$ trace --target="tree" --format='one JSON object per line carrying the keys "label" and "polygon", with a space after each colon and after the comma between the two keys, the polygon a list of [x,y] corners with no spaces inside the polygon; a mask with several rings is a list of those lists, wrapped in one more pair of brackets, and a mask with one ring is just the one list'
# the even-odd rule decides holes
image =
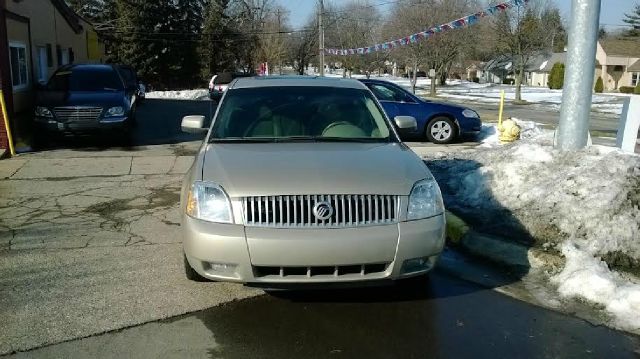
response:
{"label": "tree", "polygon": [[288,58],[296,73],[300,75],[304,75],[306,67],[315,59],[318,54],[318,27],[317,16],[313,16],[307,23],[305,27],[298,31],[288,34]]}
{"label": "tree", "polygon": [[605,28],[601,26],[599,29],[598,34],[598,38],[599,40],[606,39],[608,37],[608,33],[606,29],[607,28]]}
{"label": "tree", "polygon": [[554,52],[563,52],[567,43],[567,33],[561,16],[560,11],[557,7],[550,7],[552,6],[543,8],[540,17],[541,27],[546,35],[544,40],[547,44],[548,48]]}
{"label": "tree", "polygon": [[171,88],[187,88],[192,86],[199,81],[199,76],[200,62],[198,58],[198,43],[196,40],[200,38],[203,21],[203,10],[205,5],[204,0],[181,0],[177,1],[169,1],[171,9],[170,15],[166,20],[169,33],[163,37],[167,40],[166,44],[164,56],[168,61],[163,62],[160,70],[167,84]]}
{"label": "tree", "polygon": [[604,91],[604,83],[602,77],[598,77],[594,87],[594,91],[597,93],[603,93]]}
{"label": "tree", "polygon": [[629,14],[625,13],[625,17],[623,21],[631,26],[631,29],[627,32],[627,36],[631,36],[636,37],[640,36],[640,4],[636,4],[633,11]]}
{"label": "tree", "polygon": [[564,63],[555,63],[553,66],[549,76],[548,85],[550,89],[562,89],[564,84],[565,67]]}
{"label": "tree", "polygon": [[268,63],[272,73],[275,71],[276,65],[280,68],[280,72],[282,72],[281,68],[287,51],[287,45],[285,41],[286,32],[289,30],[287,24],[287,14],[285,10],[280,7],[278,7],[266,17],[263,29],[263,34],[259,37],[260,53],[260,61]]}
{"label": "tree", "polygon": [[495,30],[501,40],[497,44],[497,51],[510,57],[512,60],[516,79],[515,80],[516,89],[515,94],[515,100],[519,102],[522,101],[522,92],[521,90],[526,66],[538,53],[548,47],[546,30],[543,26],[539,10],[534,2],[526,8],[522,6],[518,6],[497,16],[495,23]]}
{"label": "tree", "polygon": [[[349,0],[341,3],[339,7],[325,7],[325,43],[327,47],[350,48],[364,47],[381,41],[381,31],[382,17],[377,7],[373,6],[370,0]],[[384,57],[384,53],[375,53],[371,54],[359,54],[340,57],[336,60],[340,62],[344,70],[343,77],[351,76],[352,71],[359,70],[367,74],[379,67],[381,62]]]}
{"label": "tree", "polygon": [[200,60],[200,75],[203,80],[207,80],[215,74],[234,67],[234,55],[232,51],[232,31],[229,27],[229,17],[225,14],[229,5],[229,0],[210,0],[208,4],[205,6],[201,40],[198,45],[198,52]]}
{"label": "tree", "polygon": [[[436,78],[432,80],[432,95],[435,95],[435,83],[438,78],[443,85],[454,61],[459,60],[461,55],[468,44],[473,43],[475,38],[473,30],[467,29],[452,30],[432,36],[428,39],[409,44],[394,51],[391,56],[406,64],[410,68],[412,89],[415,93],[417,78],[417,72],[420,66],[424,66],[425,70],[436,69]],[[473,0],[413,0],[406,2],[397,2],[392,9],[389,24],[385,27],[387,38],[401,38],[414,33],[425,30],[428,26],[445,23],[470,13],[479,6],[477,1]]]}
{"label": "tree", "polygon": [[117,19],[111,58],[119,62],[133,66],[148,83],[155,83],[159,88],[168,86],[166,75],[170,65],[175,59],[171,58],[172,52],[168,51],[170,46],[180,45],[180,43],[170,39],[165,35],[172,32],[170,19],[174,9],[169,2],[161,1],[131,0],[116,0]]}

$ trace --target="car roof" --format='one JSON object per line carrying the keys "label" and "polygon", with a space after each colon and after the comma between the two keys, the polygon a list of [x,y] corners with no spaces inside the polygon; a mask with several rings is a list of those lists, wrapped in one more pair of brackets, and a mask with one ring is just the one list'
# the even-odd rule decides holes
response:
{"label": "car roof", "polygon": [[379,79],[359,79],[358,81],[365,83],[379,83],[392,84],[396,85],[392,82],[387,80]]}
{"label": "car roof", "polygon": [[114,66],[110,64],[67,64],[69,65],[65,65],[60,69],[67,70],[77,69],[102,70],[102,71],[109,70],[115,70]]}
{"label": "car roof", "polygon": [[339,88],[368,89],[361,82],[352,79],[332,78],[313,76],[262,76],[260,77],[253,77],[239,78],[230,85],[230,89],[258,88],[259,87],[296,87],[300,86],[305,87],[332,87]]}

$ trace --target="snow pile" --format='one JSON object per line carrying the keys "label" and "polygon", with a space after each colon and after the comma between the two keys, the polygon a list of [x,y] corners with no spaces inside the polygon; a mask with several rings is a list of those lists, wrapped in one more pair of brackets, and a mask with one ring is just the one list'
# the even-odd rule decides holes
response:
{"label": "snow pile", "polygon": [[588,250],[582,249],[580,244],[568,241],[561,245],[562,252],[566,259],[566,264],[562,272],[552,278],[552,282],[558,286],[559,295],[566,298],[579,297],[602,306],[614,316],[617,325],[622,328],[636,331],[640,329],[640,283],[633,279],[612,271],[608,267],[606,263],[590,254]]}
{"label": "snow pile", "polygon": [[640,287],[611,269],[640,273],[640,156],[624,154],[614,149],[596,146],[577,152],[560,152],[552,148],[553,134],[549,131],[537,131],[534,126],[529,132],[532,136],[515,144],[482,148],[472,152],[443,154],[441,159],[428,162],[441,185],[448,208],[460,214],[478,229],[532,245],[559,251],[566,257],[566,266],[553,280],[561,296],[582,298],[601,305],[615,317],[619,326],[628,329],[638,329],[640,321]]}
{"label": "snow pile", "polygon": [[185,100],[205,100],[209,98],[209,93],[207,89],[197,89],[193,90],[169,91],[155,91],[146,93],[146,99],[162,99]]}

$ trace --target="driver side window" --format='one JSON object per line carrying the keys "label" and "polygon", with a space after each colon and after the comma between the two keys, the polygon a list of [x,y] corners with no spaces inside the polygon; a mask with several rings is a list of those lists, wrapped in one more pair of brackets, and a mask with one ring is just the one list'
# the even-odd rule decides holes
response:
{"label": "driver side window", "polygon": [[376,84],[371,84],[370,88],[376,97],[381,101],[397,102],[408,103],[414,103],[414,101],[406,94],[402,91],[393,87]]}

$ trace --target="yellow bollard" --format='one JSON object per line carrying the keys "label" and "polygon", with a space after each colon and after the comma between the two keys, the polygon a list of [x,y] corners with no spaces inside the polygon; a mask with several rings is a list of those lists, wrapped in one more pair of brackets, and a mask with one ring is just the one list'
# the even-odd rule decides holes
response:
{"label": "yellow bollard", "polygon": [[16,152],[14,146],[11,132],[9,122],[8,113],[7,115],[6,105],[3,92],[0,89],[0,104],[7,134],[8,141],[9,145],[9,148],[11,156],[15,156]]}
{"label": "yellow bollard", "polygon": [[505,95],[505,91],[503,90],[502,89],[501,93],[499,109],[499,116],[498,129],[500,129],[502,125],[503,113],[504,109]]}

